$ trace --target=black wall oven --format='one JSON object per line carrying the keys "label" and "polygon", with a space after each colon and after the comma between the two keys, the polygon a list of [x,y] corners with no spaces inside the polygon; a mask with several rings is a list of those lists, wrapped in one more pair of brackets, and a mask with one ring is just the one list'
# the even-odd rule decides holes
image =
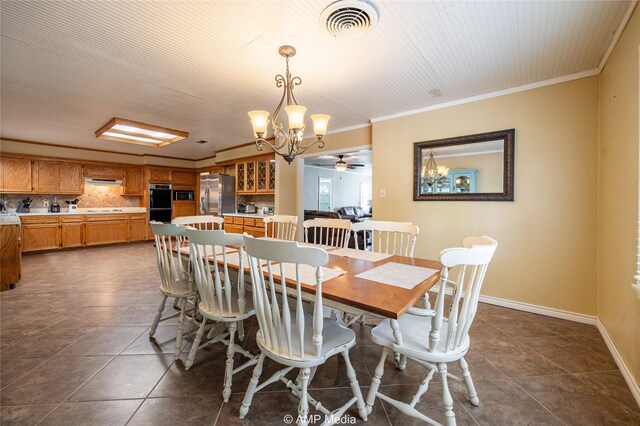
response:
{"label": "black wall oven", "polygon": [[172,219],[172,192],[170,184],[149,184],[149,220],[166,223],[170,223]]}

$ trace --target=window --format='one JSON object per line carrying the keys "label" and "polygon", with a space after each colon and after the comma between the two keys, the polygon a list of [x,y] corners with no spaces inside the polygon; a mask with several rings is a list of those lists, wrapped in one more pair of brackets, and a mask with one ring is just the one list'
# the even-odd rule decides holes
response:
{"label": "window", "polygon": [[323,211],[330,211],[333,209],[332,186],[332,179],[323,178],[319,178],[318,197],[318,210]]}
{"label": "window", "polygon": [[360,205],[366,213],[370,213],[371,208],[372,204],[372,187],[370,183],[361,182],[360,185]]}

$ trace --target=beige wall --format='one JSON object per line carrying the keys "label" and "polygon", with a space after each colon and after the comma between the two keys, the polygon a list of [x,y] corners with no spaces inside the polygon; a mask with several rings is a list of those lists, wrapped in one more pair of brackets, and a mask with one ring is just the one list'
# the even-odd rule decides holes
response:
{"label": "beige wall", "polygon": [[599,317],[638,383],[640,383],[640,302],[630,287],[636,267],[636,245],[638,209],[639,105],[639,61],[638,50],[640,46],[640,11],[636,11],[613,52],[600,76],[599,182],[598,187],[598,282],[597,289],[598,301],[597,312]]}
{"label": "beige wall", "polygon": [[[459,245],[464,236],[484,233],[497,239],[500,245],[489,270],[483,291],[486,295],[591,315],[596,314],[596,195],[598,92],[597,76],[463,105],[375,123],[373,129],[373,211],[375,219],[415,222],[421,228],[415,256],[433,258],[444,248]],[[500,130],[516,128],[515,153],[515,202],[412,202],[413,142]],[[380,198],[380,188],[386,189],[386,198]]]}

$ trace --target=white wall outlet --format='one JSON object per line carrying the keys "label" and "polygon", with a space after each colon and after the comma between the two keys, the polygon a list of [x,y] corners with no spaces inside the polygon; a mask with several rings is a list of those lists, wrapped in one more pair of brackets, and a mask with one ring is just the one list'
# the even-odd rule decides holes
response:
{"label": "white wall outlet", "polygon": [[43,204],[45,208],[49,208],[49,200],[43,200]]}
{"label": "white wall outlet", "polygon": [[386,189],[384,188],[380,188],[380,193],[379,191],[380,197],[381,198],[385,198],[386,196]]}

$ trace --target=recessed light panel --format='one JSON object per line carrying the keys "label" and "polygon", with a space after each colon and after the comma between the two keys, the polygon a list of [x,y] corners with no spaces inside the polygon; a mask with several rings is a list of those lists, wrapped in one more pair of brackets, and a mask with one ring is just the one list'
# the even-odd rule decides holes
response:
{"label": "recessed light panel", "polygon": [[159,147],[165,146],[183,140],[189,136],[188,132],[182,131],[145,123],[115,117],[95,132],[97,138],[105,139],[114,141],[131,143],[148,146]]}

